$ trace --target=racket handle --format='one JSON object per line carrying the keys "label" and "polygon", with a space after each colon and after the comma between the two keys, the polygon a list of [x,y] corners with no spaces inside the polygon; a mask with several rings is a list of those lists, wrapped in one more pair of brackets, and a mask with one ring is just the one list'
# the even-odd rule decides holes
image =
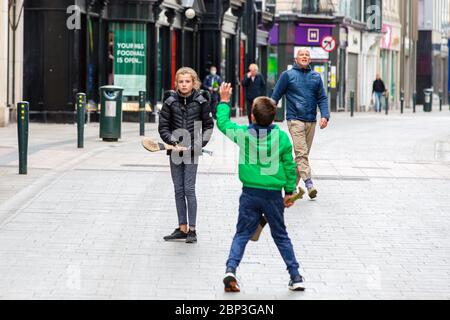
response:
{"label": "racket handle", "polygon": [[298,193],[294,194],[293,197],[291,197],[288,201],[288,203],[293,203],[298,200],[303,198],[303,196],[305,193],[305,192],[300,186]]}

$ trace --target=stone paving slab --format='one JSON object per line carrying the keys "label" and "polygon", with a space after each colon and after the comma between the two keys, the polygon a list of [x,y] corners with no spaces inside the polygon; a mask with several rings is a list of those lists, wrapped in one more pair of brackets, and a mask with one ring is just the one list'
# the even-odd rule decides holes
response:
{"label": "stone paving slab", "polygon": [[[38,143],[30,157],[29,175],[25,176],[14,174],[16,162],[10,151],[14,143],[11,128],[0,128],[0,146],[10,154],[0,165],[0,299],[396,299],[450,299],[450,218],[450,163],[435,152],[436,141],[450,141],[450,134],[444,125],[450,118],[447,114],[419,114],[384,116],[360,113],[355,120],[341,114],[334,115],[330,128],[317,134],[311,157],[319,198],[315,201],[303,200],[286,212],[286,224],[308,285],[304,294],[287,291],[287,272],[267,229],[258,242],[249,244],[238,273],[243,291],[237,295],[224,294],[221,280],[235,226],[241,185],[237,175],[237,149],[216,131],[208,148],[215,151],[214,157],[204,156],[200,163],[197,188],[199,205],[198,244],[166,243],[161,239],[177,224],[168,160],[164,153],[148,153],[141,148],[137,125],[125,123],[123,139],[118,143],[104,143],[96,137],[96,124],[89,125],[85,150],[76,150],[69,137],[74,127],[33,125]],[[147,135],[157,137],[156,125],[149,125]]]}

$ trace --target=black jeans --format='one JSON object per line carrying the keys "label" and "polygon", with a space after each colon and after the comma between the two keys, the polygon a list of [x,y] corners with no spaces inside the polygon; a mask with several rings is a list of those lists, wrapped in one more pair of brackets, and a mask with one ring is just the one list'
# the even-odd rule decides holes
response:
{"label": "black jeans", "polygon": [[212,99],[210,103],[210,107],[212,115],[213,118],[216,119],[216,115],[217,111],[218,100]]}
{"label": "black jeans", "polygon": [[171,174],[174,186],[176,206],[179,221],[179,225],[188,225],[188,221],[190,227],[196,227],[197,206],[197,202],[195,188],[198,163],[196,162],[189,164],[181,163],[176,165],[170,157],[170,164]]}

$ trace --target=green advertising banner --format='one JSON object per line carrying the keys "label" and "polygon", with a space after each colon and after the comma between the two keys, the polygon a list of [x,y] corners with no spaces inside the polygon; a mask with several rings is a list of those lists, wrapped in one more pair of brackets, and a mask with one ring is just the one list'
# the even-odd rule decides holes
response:
{"label": "green advertising banner", "polygon": [[114,36],[114,84],[124,88],[123,96],[138,96],[140,91],[146,91],[146,72],[147,50],[147,41],[146,24],[120,23],[111,23],[111,31]]}

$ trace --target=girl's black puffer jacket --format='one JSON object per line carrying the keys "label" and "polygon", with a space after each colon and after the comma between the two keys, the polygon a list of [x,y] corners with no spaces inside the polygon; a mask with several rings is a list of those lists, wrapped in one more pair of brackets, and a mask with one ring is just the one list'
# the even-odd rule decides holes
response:
{"label": "girl's black puffer jacket", "polygon": [[[192,153],[201,155],[201,150],[209,141],[211,137],[214,124],[210,109],[210,96],[208,92],[201,90],[195,91],[188,97],[183,97],[178,92],[170,90],[164,94],[164,103],[159,116],[159,125],[158,130],[161,138],[166,144],[175,145],[179,143],[183,146],[192,148]],[[187,141],[183,141],[183,133],[185,138],[190,134],[190,143]]]}

